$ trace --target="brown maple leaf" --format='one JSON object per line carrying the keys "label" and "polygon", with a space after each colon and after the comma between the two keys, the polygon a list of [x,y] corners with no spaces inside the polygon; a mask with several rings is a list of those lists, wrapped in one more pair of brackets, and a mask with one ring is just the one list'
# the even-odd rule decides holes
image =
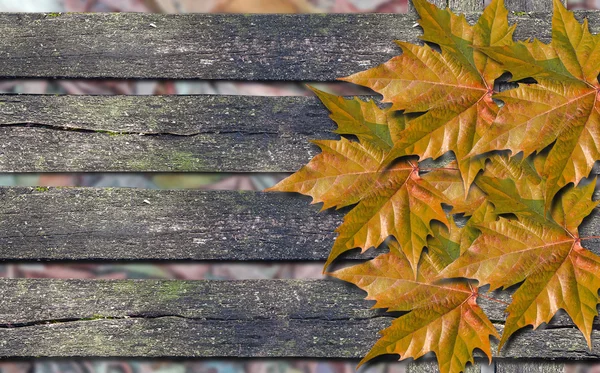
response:
{"label": "brown maple leaf", "polygon": [[554,0],[554,14],[552,24],[552,40],[549,45],[539,41],[510,43],[504,46],[478,48],[500,63],[502,67],[513,75],[513,80],[520,80],[528,77],[537,79],[537,84],[521,84],[517,89],[505,91],[494,96],[505,103],[492,127],[473,148],[470,155],[478,155],[492,150],[507,149],[514,153],[523,152],[526,156],[553,144],[541,173],[546,180],[546,208],[550,207],[551,200],[558,190],[570,182],[577,184],[581,179],[588,176],[595,161],[600,160],[600,112],[598,75],[600,71],[600,35],[591,35],[586,19],[581,25],[559,0]]}
{"label": "brown maple leaf", "polygon": [[447,283],[442,285],[432,282],[453,257],[447,252],[431,249],[429,253],[424,254],[415,277],[408,258],[402,255],[384,254],[364,263],[334,272],[332,276],[353,283],[368,293],[367,299],[376,301],[375,308],[386,308],[390,311],[408,311],[408,313],[393,321],[392,325],[381,332],[382,336],[358,365],[383,354],[400,354],[401,360],[412,357],[416,359],[431,351],[435,353],[442,373],[460,372],[464,370],[467,363],[473,361],[472,351],[479,347],[491,359],[490,336],[499,337],[495,328],[476,302],[478,295],[477,289],[467,282]]}
{"label": "brown maple leaf", "polygon": [[549,321],[559,309],[564,309],[584,335],[591,347],[592,322],[597,313],[598,293],[600,286],[600,257],[582,247],[577,228],[581,222],[599,203],[591,201],[595,185],[595,181],[586,186],[568,188],[554,204],[551,215],[545,223],[536,219],[523,217],[518,220],[501,219],[477,225],[481,234],[472,246],[442,272],[440,278],[461,277],[478,280],[480,286],[489,284],[491,289],[504,288],[523,282],[514,294],[512,302],[507,309],[508,316],[500,344],[500,348],[516,330],[528,325],[538,326]]}
{"label": "brown maple leaf", "polygon": [[492,99],[494,81],[503,72],[498,64],[474,48],[510,44],[515,27],[508,27],[507,12],[502,1],[494,0],[485,10],[476,25],[470,26],[463,15],[457,16],[447,9],[441,10],[424,0],[415,0],[413,4],[421,17],[419,22],[424,30],[423,40],[436,44],[442,49],[439,53],[427,45],[420,46],[398,41],[403,53],[384,64],[342,79],[354,83],[368,87],[383,95],[384,102],[391,102],[393,110],[402,110],[406,113],[426,113],[409,121],[406,129],[399,134],[392,150],[386,158],[386,163],[396,158],[408,155],[418,155],[420,159],[437,158],[449,151],[453,152],[458,162],[466,192],[478,173],[484,166],[485,158],[467,157],[475,143],[482,137],[496,117],[498,108]]}

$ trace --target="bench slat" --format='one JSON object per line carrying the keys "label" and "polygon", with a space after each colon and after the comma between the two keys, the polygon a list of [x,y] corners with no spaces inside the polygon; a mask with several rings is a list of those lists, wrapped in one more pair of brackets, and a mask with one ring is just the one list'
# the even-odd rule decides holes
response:
{"label": "bench slat", "polygon": [[[3,38],[0,42],[0,75],[6,77],[129,78],[208,79],[246,80],[329,81],[375,66],[398,54],[400,50],[392,44],[394,39],[416,42],[422,31],[414,26],[417,17],[413,14],[249,15],[220,15],[202,14],[170,15],[129,13],[71,14],[4,14],[0,15]],[[534,36],[545,41],[549,40],[551,15],[547,13],[513,16],[511,21],[519,21],[516,38],[523,39]],[[594,11],[578,13],[589,17],[591,28],[597,31],[600,24],[600,14]],[[467,16],[471,22],[478,17],[473,13]]]}
{"label": "bench slat", "polygon": [[[295,260],[319,261],[327,258],[335,236],[335,229],[343,220],[343,211],[329,211],[318,213],[319,205],[309,205],[311,198],[293,194],[240,191],[199,191],[193,190],[165,191],[124,188],[106,189],[96,188],[0,188],[0,260],[83,260],[87,259],[118,260]],[[585,220],[581,230],[581,236],[597,235],[600,230],[600,210],[596,209],[591,218]],[[587,240],[583,244],[596,253],[600,253],[600,241]],[[363,257],[371,257],[376,253],[371,249]]]}
{"label": "bench slat", "polygon": [[102,172],[133,171],[260,172],[292,172],[298,169],[320,150],[308,141],[314,139],[334,139],[335,123],[328,118],[328,111],[313,97],[186,96],[92,96],[2,95],[0,99],[0,136],[4,139],[0,147],[0,172]]}
{"label": "bench slat", "polygon": [[328,110],[314,97],[187,96],[94,96],[0,95],[0,135],[4,139],[0,147],[0,172],[258,172],[295,172],[321,150],[309,140],[339,138],[333,132],[337,126],[328,117]]}
{"label": "bench slat", "polygon": [[[364,355],[377,338],[377,331],[389,325],[392,319],[378,310],[370,310],[371,302],[363,300],[364,293],[344,283],[327,280],[250,280],[244,281],[62,280],[2,279],[0,283],[0,355],[10,357],[49,356],[170,356],[193,357],[209,356],[357,358]],[[553,327],[533,332],[526,330],[513,340],[502,353],[503,358],[544,358],[597,359],[598,355],[587,348],[586,342],[567,317],[560,316],[552,322]],[[504,319],[502,304],[488,301],[480,303],[500,330]],[[593,330],[594,352],[600,347],[600,332]]]}
{"label": "bench slat", "polygon": [[[487,360],[480,360],[474,365],[468,365],[465,373],[553,373],[565,373],[565,362],[530,361],[503,359],[495,359],[492,365],[488,365]],[[436,361],[419,361],[419,362],[407,365],[407,373],[440,373]]]}

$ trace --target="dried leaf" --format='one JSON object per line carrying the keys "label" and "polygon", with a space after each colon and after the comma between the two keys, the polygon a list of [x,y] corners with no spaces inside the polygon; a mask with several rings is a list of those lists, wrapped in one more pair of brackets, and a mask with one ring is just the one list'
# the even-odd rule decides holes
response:
{"label": "dried leaf", "polygon": [[385,162],[407,155],[418,155],[421,159],[437,158],[450,151],[455,154],[464,183],[464,189],[468,190],[477,173],[484,167],[485,158],[467,157],[474,145],[488,129],[497,116],[498,108],[492,97],[494,82],[502,73],[500,66],[476,48],[511,43],[514,27],[508,26],[507,11],[502,1],[495,0],[488,6],[475,26],[470,26],[464,17],[455,15],[449,9],[441,10],[424,0],[418,0],[413,2],[421,18],[419,22],[425,31],[423,39],[439,45],[441,49],[440,54],[427,45],[421,46],[398,42],[404,53],[382,65],[343,79],[347,81],[366,86],[383,95],[385,102],[392,102],[392,109],[403,110],[407,113],[425,113],[409,121],[406,129],[400,134]]}
{"label": "dried leaf", "polygon": [[577,229],[583,218],[589,214],[598,203],[591,200],[595,183],[581,188],[570,187],[561,197],[552,212],[553,219],[543,223],[535,219],[522,218],[518,220],[510,220],[502,218],[496,221],[479,224],[481,235],[468,250],[442,272],[442,278],[462,277],[478,280],[480,286],[489,284],[492,289],[505,288],[525,281],[514,294],[512,304],[506,309],[509,314],[500,344],[501,347],[515,331],[527,325],[538,326],[549,321],[559,309],[564,309],[582,332],[591,346],[592,321],[597,314],[598,292],[600,285],[600,257],[582,247]]}
{"label": "dried leaf", "polygon": [[432,281],[447,264],[446,258],[430,254],[424,254],[416,278],[410,267],[409,258],[399,255],[385,254],[365,263],[334,272],[332,276],[353,283],[368,293],[367,299],[376,300],[376,308],[386,308],[390,311],[410,311],[394,321],[390,327],[381,332],[382,336],[372,349],[363,359],[360,364],[380,355],[393,353],[401,355],[401,360],[412,357],[416,359],[431,351],[435,352],[442,373],[457,372],[464,370],[466,364],[473,361],[472,351],[477,348],[481,349],[491,360],[490,335],[498,337],[496,330],[476,302],[478,293],[470,284],[465,282],[439,285]]}
{"label": "dried leaf", "polygon": [[494,96],[505,103],[492,127],[471,151],[471,156],[493,150],[508,149],[515,153],[522,152],[527,156],[534,152],[538,152],[553,144],[548,155],[541,173],[546,180],[545,194],[550,198],[546,200],[546,208],[550,207],[551,199],[562,187],[571,182],[577,184],[583,178],[588,176],[595,161],[600,160],[600,116],[598,99],[600,64],[600,35],[592,35],[589,30],[587,20],[581,25],[559,0],[554,0],[554,15],[552,25],[552,40],[550,44],[545,44],[537,40],[483,48],[479,49],[497,61],[518,80],[529,77],[537,79],[538,84],[521,84],[517,89],[505,91]]}

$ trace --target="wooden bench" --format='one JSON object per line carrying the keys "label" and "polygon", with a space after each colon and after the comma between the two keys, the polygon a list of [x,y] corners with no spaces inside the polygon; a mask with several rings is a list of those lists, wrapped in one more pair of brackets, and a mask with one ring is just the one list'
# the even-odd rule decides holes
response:
{"label": "wooden bench", "polygon": [[[370,307],[360,290],[333,280],[194,281],[0,279],[0,356],[7,358],[42,357],[288,357],[357,359],[365,354],[393,317]],[[412,15],[198,15],[112,14],[0,14],[0,74],[4,77],[201,79],[299,81],[328,81],[381,63],[400,52],[393,42],[394,38],[417,43],[420,32]],[[155,96],[151,97],[110,96],[1,95],[0,100],[0,172],[294,172],[318,152],[309,139],[335,138],[327,110],[312,97]],[[324,261],[343,215],[333,212],[320,213],[305,197],[276,193],[216,191],[167,191],[124,189],[0,187],[0,259],[6,261],[117,261],[121,260],[274,261]],[[521,332],[495,361],[496,372],[560,372],[566,360],[597,360],[600,356],[600,331],[593,331],[593,351],[564,314],[543,330]],[[549,41],[551,0],[505,0],[510,9],[517,12],[510,19],[519,22],[517,39],[533,36]],[[474,19],[483,6],[483,0],[449,0],[449,5]],[[495,324],[501,329],[504,317],[500,304],[480,302]],[[437,370],[428,360],[409,365],[410,372],[429,372]],[[585,12],[595,33],[600,30],[600,12]],[[583,229],[597,233],[600,220],[596,214]],[[599,253],[600,246],[589,247]]]}

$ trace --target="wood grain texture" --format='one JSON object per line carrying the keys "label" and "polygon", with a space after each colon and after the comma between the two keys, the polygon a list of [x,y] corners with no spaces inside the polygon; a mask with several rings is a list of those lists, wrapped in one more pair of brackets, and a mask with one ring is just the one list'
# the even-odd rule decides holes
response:
{"label": "wood grain texture", "polygon": [[314,97],[192,96],[68,96],[0,95],[0,136],[4,139],[0,147],[0,172],[114,172],[119,171],[274,172],[292,172],[297,170],[318,152],[318,148],[310,143],[310,139],[335,139],[335,124],[328,117],[328,110]]}
{"label": "wood grain texture", "polygon": [[[377,331],[389,325],[392,319],[378,310],[369,309],[372,302],[365,301],[361,291],[344,283],[330,280],[165,281],[147,280],[56,280],[4,279],[0,282],[0,355],[10,357],[50,356],[54,357],[101,356],[128,357],[149,356],[193,357],[229,356],[246,357],[274,357],[357,358],[363,356],[377,339]],[[589,351],[583,338],[568,319],[552,322],[553,328],[521,332],[502,353],[502,358],[548,358],[597,359],[600,346],[600,332],[593,331],[594,350]],[[503,317],[494,320],[494,315],[502,315],[503,306],[493,302],[481,304],[492,317],[498,329],[502,329]]]}
{"label": "wood grain texture", "polygon": [[[418,16],[413,4],[412,5],[412,0],[408,0],[408,12],[407,12],[409,17],[414,17],[416,21],[418,17]],[[446,8],[448,5],[448,0],[431,0],[430,2],[434,4],[438,7],[442,9]]]}
{"label": "wood grain texture", "polygon": [[[438,367],[437,361],[430,358],[424,358],[417,360],[413,360],[408,364],[406,369],[406,373],[439,373],[440,371]],[[468,364],[464,373],[482,373],[482,368],[483,364],[478,360],[474,365]]]}
{"label": "wood grain texture", "polygon": [[449,0],[448,3],[449,8],[456,12],[479,12],[483,10],[484,6],[484,0]]}
{"label": "wood grain texture", "polygon": [[[514,12],[551,12],[553,7],[552,0],[505,0],[506,5],[508,9]],[[566,0],[562,2],[566,4]]]}
{"label": "wood grain texture", "polygon": [[338,212],[327,212],[319,214],[317,206],[309,206],[310,198],[279,193],[268,194],[238,191],[163,191],[136,189],[54,188],[0,188],[0,258],[22,260],[78,260],[82,259],[131,260],[324,260],[327,256],[334,239],[334,230],[341,222],[342,214]]}
{"label": "wood grain texture", "polygon": [[[295,260],[318,261],[326,259],[336,234],[334,229],[342,222],[344,211],[327,211],[319,213],[319,205],[310,205],[310,198],[294,194],[239,191],[199,191],[195,190],[165,191],[124,188],[0,188],[0,260],[84,260],[91,259],[114,260]],[[581,227],[581,236],[599,235],[600,231],[600,210],[596,209]],[[600,254],[600,240],[586,240],[583,245]],[[363,258],[372,257],[376,252],[370,249]],[[347,258],[358,258],[357,252]]]}
{"label": "wood grain texture", "polygon": [[[200,14],[174,15],[127,13],[105,13],[89,14],[76,13],[72,14],[0,14],[0,25],[3,37],[0,41],[0,75],[4,77],[130,78],[213,79],[246,80],[329,81],[381,64],[401,51],[392,40],[417,42],[422,30],[414,26],[417,19],[415,14],[249,15],[222,15]],[[550,39],[550,13],[536,13],[531,15],[512,15],[511,22],[518,21],[520,26],[514,36],[519,39],[535,36],[544,41]],[[587,16],[594,31],[600,26],[599,12],[578,12],[579,17]],[[477,14],[471,13],[467,17],[471,22],[477,18]]]}
{"label": "wood grain texture", "polygon": [[496,373],[565,373],[565,362],[551,362],[537,361],[533,362],[527,361],[520,361],[498,360],[496,363]]}

